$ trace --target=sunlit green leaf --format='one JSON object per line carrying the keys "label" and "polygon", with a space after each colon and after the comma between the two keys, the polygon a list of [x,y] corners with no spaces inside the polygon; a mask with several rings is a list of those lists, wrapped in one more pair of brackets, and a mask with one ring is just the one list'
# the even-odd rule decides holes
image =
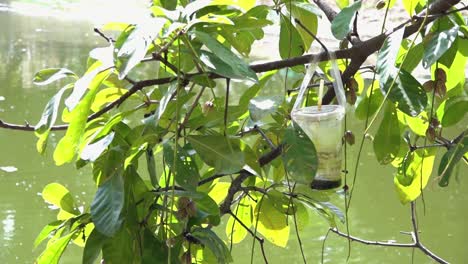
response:
{"label": "sunlit green leaf", "polygon": [[63,68],[48,68],[50,69],[45,69],[41,70],[34,75],[33,82],[37,85],[46,85],[58,80],[68,77],[74,77],[76,80],[78,77],[75,73],[67,69]]}
{"label": "sunlit green leaf", "polygon": [[49,244],[36,261],[37,264],[57,264],[59,261],[63,253],[76,231],[69,233],[69,234],[58,239]]}
{"label": "sunlit green leaf", "polygon": [[[314,39],[309,32],[317,36],[318,23],[318,19],[321,15],[321,11],[315,5],[308,3],[296,2],[292,2],[291,5],[290,11],[295,20],[296,19],[300,21],[300,23],[308,30],[306,30],[301,26],[297,24],[297,29],[302,38],[304,46],[306,52],[310,47],[310,46]],[[289,9],[289,3],[287,6]]]}
{"label": "sunlit green leaf", "polygon": [[87,160],[93,162],[97,159],[112,142],[114,138],[115,133],[111,132],[102,138],[96,141],[97,142],[90,143],[85,146],[81,152],[81,156],[80,156],[82,160]]}
{"label": "sunlit green leaf", "polygon": [[389,86],[391,81],[396,77],[398,71],[395,65],[397,58],[398,53],[403,38],[404,30],[399,30],[387,37],[379,52],[377,60],[376,69],[381,87],[385,86]]}
{"label": "sunlit green leaf", "polygon": [[404,9],[407,11],[410,16],[413,16],[415,13],[415,9],[417,5],[421,2],[425,2],[425,0],[402,0]]}
{"label": "sunlit green leaf", "polygon": [[35,133],[38,139],[36,146],[38,152],[43,154],[46,148],[49,134],[52,126],[54,126],[56,120],[60,102],[64,92],[74,86],[70,84],[60,89],[49,101],[45,107],[40,120],[35,127]]}
{"label": "sunlit green leaf", "polygon": [[145,56],[149,47],[162,29],[167,20],[162,18],[150,18],[132,28],[128,28],[116,41],[114,54],[115,64],[119,74],[119,78],[123,79]]}
{"label": "sunlit green leaf", "polygon": [[248,64],[241,59],[230,50],[217,41],[217,40],[208,34],[200,31],[195,32],[196,37],[213,53],[203,52],[201,59],[208,67],[217,73],[234,79],[247,79],[256,82],[258,81],[258,79],[255,72],[250,68]]}
{"label": "sunlit green leaf", "polygon": [[54,159],[56,164],[59,165],[72,161],[81,143],[91,105],[100,85],[110,74],[110,70],[108,70],[98,73],[91,83],[89,88],[90,90],[70,114],[70,124],[64,137],[59,142],[54,153]]}
{"label": "sunlit green leaf", "polygon": [[51,183],[44,187],[42,192],[42,196],[45,201],[56,206],[61,209],[71,214],[75,214],[76,215],[80,213],[76,208],[73,197],[67,188],[62,185],[58,183]]}
{"label": "sunlit green leaf", "polygon": [[429,125],[428,116],[426,112],[420,112],[422,113],[415,117],[413,117],[406,115],[405,116],[405,120],[407,124],[413,132],[417,135],[421,136],[425,136]]}
{"label": "sunlit green leaf", "polygon": [[352,28],[353,23],[353,19],[356,13],[361,7],[361,1],[359,0],[360,1],[356,1],[351,5],[342,9],[340,13],[339,12],[333,20],[331,26],[331,30],[335,38],[341,40],[345,38],[351,30]]}
{"label": "sunlit green leaf", "polygon": [[284,214],[276,209],[268,196],[264,196],[256,205],[254,213],[255,218],[254,221],[258,220],[257,231],[264,236],[267,240],[276,245],[282,247],[286,247],[287,243],[289,239],[290,227]]}
{"label": "sunlit green leaf", "polygon": [[423,61],[423,66],[427,69],[439,59],[451,46],[455,40],[458,34],[459,29],[458,25],[448,30],[440,32],[433,36],[425,47]]}
{"label": "sunlit green leaf", "polygon": [[[111,88],[107,88],[103,89],[97,93],[95,99],[92,104],[90,109],[94,112],[98,111],[107,104],[113,102],[128,92],[128,90],[126,89],[114,87],[109,87]],[[139,99],[139,97],[135,94],[133,94],[126,100],[131,99]]]}
{"label": "sunlit green leaf", "polygon": [[220,204],[225,198],[227,193],[230,186],[230,183],[226,182],[216,182],[216,183],[212,185],[208,193],[209,196],[218,204]]}
{"label": "sunlit green leaf", "polygon": [[349,0],[335,0],[336,3],[340,9],[342,9],[348,6],[349,4]]}
{"label": "sunlit green leaf", "polygon": [[[99,232],[111,238],[120,228],[123,220],[121,214],[124,203],[124,187],[122,167],[116,168],[114,174],[105,182],[99,187],[91,205],[91,215],[96,228]],[[123,166],[121,164],[114,166]]]}
{"label": "sunlit green leaf", "polygon": [[200,135],[198,136],[189,136],[187,138],[193,147],[207,165],[214,167],[217,173],[237,173],[244,165],[244,155],[241,151],[238,144],[235,140],[229,139],[221,135]]}
{"label": "sunlit green leaf", "polygon": [[[235,210],[233,210],[237,217],[247,228],[251,228],[253,221],[253,204],[250,198],[246,196],[240,200]],[[248,231],[236,220],[231,216],[228,220],[226,226],[226,234],[227,238],[235,244],[240,243],[248,235]]]}
{"label": "sunlit green leaf", "polygon": [[388,164],[396,157],[399,152],[400,144],[400,134],[399,123],[395,107],[388,102],[385,108],[384,116],[374,138],[373,145],[375,154],[378,161],[382,164]]}
{"label": "sunlit green leaf", "polygon": [[286,15],[281,14],[280,19],[280,25],[279,48],[279,52],[282,59],[285,59],[302,55],[308,48],[304,46],[304,43],[299,32],[290,21],[289,17],[285,16]]}
{"label": "sunlit green leaf", "polygon": [[468,96],[458,96],[450,98],[442,103],[438,108],[436,113],[438,118],[440,122],[443,127],[448,127],[456,124],[460,121],[464,119],[464,118],[468,112]]}
{"label": "sunlit green leaf", "polygon": [[418,150],[420,151],[415,151],[408,155],[398,169],[398,173],[394,178],[394,183],[401,202],[404,204],[413,201],[418,198],[422,191],[426,186],[431,175],[435,157],[435,151],[426,151]]}
{"label": "sunlit green leaf", "polygon": [[34,242],[34,248],[36,248],[39,244],[50,236],[52,232],[53,232],[60,227],[63,222],[63,220],[57,220],[46,225],[41,231],[36,238]]}

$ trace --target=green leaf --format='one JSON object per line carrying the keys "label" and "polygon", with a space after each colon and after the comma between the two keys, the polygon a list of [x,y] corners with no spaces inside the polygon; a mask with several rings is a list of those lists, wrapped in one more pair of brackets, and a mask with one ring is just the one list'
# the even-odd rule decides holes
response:
{"label": "green leaf", "polygon": [[402,47],[400,50],[400,54],[399,54],[396,62],[397,66],[401,66],[402,69],[408,72],[412,72],[419,64],[423,57],[424,51],[424,43],[422,42],[416,45],[415,45],[410,49],[409,50],[411,41],[407,39],[404,39],[402,43]]}
{"label": "green leaf", "polygon": [[450,49],[440,58],[438,64],[433,64],[431,68],[431,75],[434,80],[435,78],[433,75],[436,69],[436,66],[443,69],[446,73],[447,77],[447,80],[445,84],[447,89],[447,98],[461,95],[465,95],[465,80],[466,82],[465,70],[468,56],[468,39],[456,38]]}
{"label": "green leaf", "polygon": [[158,186],[158,182],[157,178],[155,161],[154,156],[153,148],[151,147],[147,147],[146,151],[146,155],[147,167],[148,173],[150,177],[151,185],[156,188]]}
{"label": "green leaf", "polygon": [[400,134],[399,123],[396,110],[394,106],[390,103],[387,103],[384,114],[384,116],[374,138],[373,145],[375,154],[378,161],[382,164],[388,164],[395,159],[399,152],[400,146]]}
{"label": "green leaf", "polygon": [[71,214],[75,214],[76,215],[80,213],[76,208],[73,197],[67,188],[62,185],[58,183],[51,183],[44,187],[42,194],[43,199],[47,202],[54,205],[63,210]]}
{"label": "green leaf", "polygon": [[342,9],[348,6],[349,4],[349,0],[335,0],[336,3],[340,9]]}
{"label": "green leaf", "polygon": [[157,127],[162,116],[165,112],[168,105],[171,100],[174,93],[176,92],[178,84],[176,83],[172,83],[164,94],[162,98],[161,98],[157,109],[154,114],[144,120],[144,123],[152,126]]}
{"label": "green leaf", "polygon": [[90,112],[90,107],[100,85],[110,74],[110,70],[106,70],[96,75],[89,87],[89,91],[86,95],[73,110],[70,114],[70,124],[64,137],[59,142],[54,153],[54,160],[57,165],[61,165],[67,162],[71,162],[75,156],[81,143],[85,129],[89,112]]}
{"label": "green leaf", "polygon": [[189,225],[195,225],[208,224],[214,226],[219,225],[221,220],[220,217],[220,212],[218,204],[208,195],[202,192],[196,192],[193,196],[197,209],[195,217],[190,219]]}
{"label": "green leaf", "polygon": [[[246,111],[250,103],[251,99],[255,97],[259,91],[260,91],[269,84],[272,79],[272,77],[277,73],[276,69],[275,71],[270,71],[265,73],[260,77],[259,81],[260,82],[253,85],[249,88],[240,96],[239,103],[239,107],[241,108],[245,108]],[[276,94],[276,89],[275,92]]]}
{"label": "green leaf", "polygon": [[356,14],[356,13],[361,7],[361,1],[359,0],[360,1],[356,1],[351,5],[342,9],[341,12],[336,15],[331,24],[331,29],[332,33],[336,39],[341,40],[345,38],[351,30],[352,29],[353,19]]}
{"label": "green leaf", "polygon": [[425,136],[426,135],[426,131],[429,126],[428,117],[427,113],[425,111],[415,117],[407,116],[409,115],[404,115],[404,119],[410,129],[417,135],[421,136]]}
{"label": "green leaf", "polygon": [[191,231],[192,236],[196,238],[215,255],[217,259],[217,263],[223,264],[224,263],[228,263],[233,261],[229,250],[226,246],[224,242],[212,231],[208,228],[195,227],[192,232]]}
{"label": "green leaf", "polygon": [[282,247],[286,247],[287,243],[289,239],[290,227],[284,214],[276,209],[272,201],[268,196],[264,196],[256,205],[254,213],[255,218],[254,221],[258,221],[257,227],[257,231],[264,236],[267,240],[276,245]]}
{"label": "green leaf", "polygon": [[453,146],[446,152],[442,158],[439,166],[438,173],[440,179],[439,182],[439,186],[444,187],[448,186],[451,175],[455,167],[463,157],[468,151],[468,138],[466,135],[460,142]]}
{"label": "green leaf", "polygon": [[193,157],[189,153],[189,152],[177,145],[175,154],[173,145],[168,142],[166,142],[163,147],[164,154],[164,158],[167,164],[173,173],[175,173],[175,179],[178,184],[185,189],[191,191],[195,191],[197,187],[200,176],[196,165]]}
{"label": "green leaf", "polygon": [[270,96],[256,96],[255,98],[251,99],[248,106],[251,119],[254,121],[258,121],[267,116],[275,112],[284,100],[284,96],[280,95],[272,95]]}
{"label": "green leaf", "polygon": [[[369,118],[370,117],[375,114],[378,109],[384,98],[379,88],[379,84],[378,81],[375,81],[374,84],[372,97],[370,97],[370,91],[366,94],[367,95],[362,95],[363,97],[362,99],[358,101],[355,113],[356,118],[360,119],[361,120],[365,120],[368,114]],[[370,90],[372,88],[371,87],[367,88]]]}
{"label": "green leaf", "polygon": [[58,91],[49,101],[45,107],[40,120],[35,127],[35,133],[38,138],[36,145],[37,151],[42,154],[43,154],[46,148],[47,144],[48,136],[49,136],[51,127],[54,125],[56,120],[60,102],[64,92],[74,86],[69,84]]}
{"label": "green leaf", "polygon": [[404,35],[404,30],[398,30],[389,36],[384,42],[378,54],[376,66],[376,70],[380,84],[381,88],[387,87],[384,91],[388,90],[388,85],[389,87],[392,81],[397,75],[398,70],[395,66],[399,49]]}
{"label": "green leaf", "polygon": [[402,0],[404,9],[406,10],[411,17],[415,14],[415,10],[418,4],[420,4],[420,2],[426,2],[423,0]]}
{"label": "green leaf", "polygon": [[208,34],[200,31],[196,31],[195,34],[198,40],[199,40],[213,53],[206,52],[202,52],[200,59],[212,70],[217,73],[226,77],[237,79],[245,79],[253,81],[258,83],[258,79],[256,73],[250,68],[248,64],[241,59],[230,50],[220,43],[214,38]]}
{"label": "green leaf", "polygon": [[281,58],[285,59],[302,55],[308,47],[305,47],[300,34],[298,30],[293,25],[288,17],[282,14],[281,13],[280,20],[280,29],[279,46],[279,50]]}
{"label": "green leaf", "polygon": [[46,225],[41,231],[36,238],[34,242],[34,248],[37,248],[38,245],[47,238],[48,238],[51,233],[56,230],[61,226],[64,221],[62,220],[57,220]]}
{"label": "green leaf", "polygon": [[435,150],[427,151],[418,150],[408,154],[398,169],[398,171],[394,179],[394,183],[401,202],[405,204],[414,200],[417,199],[427,184],[432,171],[435,158]]}
{"label": "green leaf", "polygon": [[283,155],[283,159],[285,166],[287,172],[294,181],[304,184],[310,184],[315,176],[318,166],[318,159],[315,147],[312,141],[305,133],[299,125],[295,124],[287,128],[283,142],[284,146]]}
{"label": "green leaf", "polygon": [[95,228],[88,237],[83,251],[82,262],[84,264],[94,264],[98,258],[101,252],[104,243],[107,238],[100,233]]}
{"label": "green leaf", "polygon": [[[145,227],[143,237],[143,241],[142,264],[166,264],[168,261],[168,252],[169,250],[165,244],[157,239],[154,235],[153,232],[146,228]],[[171,254],[174,259],[172,263],[176,263],[174,260],[178,258],[177,254]]]}
{"label": "green leaf", "polygon": [[128,28],[125,32],[120,35],[115,44],[114,56],[116,68],[119,73],[119,79],[123,79],[145,56],[149,47],[158,36],[160,32],[167,20],[159,17],[148,19],[132,28]]}
{"label": "green leaf", "polygon": [[71,233],[56,240],[49,244],[36,261],[37,264],[57,264],[59,261],[63,253],[70,241],[77,231]]}
{"label": "green leaf", "polygon": [[244,155],[241,151],[238,142],[221,135],[197,135],[187,137],[187,138],[197,153],[207,165],[214,167],[217,173],[235,173],[241,170],[244,165]]}
{"label": "green leaf", "polygon": [[115,133],[113,132],[112,132],[107,135],[93,143],[90,143],[85,146],[82,151],[80,156],[82,160],[85,160],[93,162],[97,160],[97,159],[107,148],[112,142],[114,138]]}
{"label": "green leaf", "polygon": [[450,29],[440,32],[433,36],[429,42],[426,46],[424,52],[423,63],[423,67],[427,69],[439,59],[452,45],[458,35],[459,28],[460,27],[456,26]]}
{"label": "green leaf", "polygon": [[436,112],[438,119],[443,127],[448,127],[456,124],[460,121],[464,119],[464,118],[468,112],[468,96],[455,96],[457,97],[452,97],[442,103],[438,108]]}
{"label": "green leaf", "polygon": [[[397,105],[398,109],[407,114],[414,117],[421,113],[426,108],[427,104],[427,95],[422,86],[412,75],[404,70],[401,70],[394,84],[394,86],[389,93],[388,98]],[[386,87],[381,87],[382,93],[387,93]]]}
{"label": "green leaf", "polygon": [[[92,104],[90,109],[94,112],[98,111],[102,108],[109,103],[113,102],[128,92],[128,90],[126,89],[114,87],[109,87],[111,88],[107,88],[103,89],[97,93],[95,99]],[[133,94],[126,100],[131,99],[139,99],[139,97],[135,94]]]}
{"label": "green leaf", "polygon": [[131,229],[126,227],[127,228],[122,228],[111,239],[106,239],[102,247],[102,256],[105,264],[107,264],[140,263],[138,259],[140,256],[139,242],[134,239]]}
{"label": "green leaf", "polygon": [[55,81],[68,77],[74,77],[76,80],[78,77],[75,73],[65,68],[51,68],[47,69],[43,69],[36,73],[33,79],[34,84],[39,85],[47,85]]}
{"label": "green leaf", "polygon": [[[318,17],[321,17],[321,12],[316,6],[309,3],[297,2],[292,2],[290,11],[293,17],[301,22],[301,24],[305,26],[308,29],[306,30],[301,27],[298,24],[297,29],[299,33],[302,38],[304,45],[305,51],[307,51],[311,45],[314,39],[307,31],[311,32],[315,35],[317,35],[318,23]],[[285,5],[289,8],[289,4]]]}
{"label": "green leaf", "polygon": [[64,102],[66,106],[68,111],[70,112],[78,105],[80,101],[88,90],[88,86],[91,91],[91,86],[96,77],[104,68],[101,62],[94,62],[89,68],[84,75],[75,82],[71,93]]}
{"label": "green leaf", "polygon": [[[239,201],[237,208],[233,211],[236,215],[239,220],[248,228],[252,227],[253,221],[253,207],[254,203],[252,203],[250,198],[246,196]],[[248,235],[248,231],[236,220],[232,216],[228,219],[225,230],[227,238],[235,244],[240,243]]]}
{"label": "green leaf", "polygon": [[114,164],[119,167],[114,169],[114,174],[101,185],[98,189],[91,205],[91,215],[96,228],[99,232],[111,238],[120,228],[123,220],[121,214],[124,203],[124,187],[122,167],[123,164]]}

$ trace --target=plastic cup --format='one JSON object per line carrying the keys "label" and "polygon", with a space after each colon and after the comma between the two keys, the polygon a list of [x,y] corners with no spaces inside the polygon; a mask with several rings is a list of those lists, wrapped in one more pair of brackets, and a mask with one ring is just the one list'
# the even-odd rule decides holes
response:
{"label": "plastic cup", "polygon": [[312,182],[307,183],[314,189],[331,189],[341,186],[342,141],[343,131],[343,120],[345,113],[344,107],[337,105],[322,105],[320,112],[317,106],[306,107],[297,110],[291,113],[293,119],[302,129],[312,141],[314,143],[318,156],[318,167],[317,172]]}

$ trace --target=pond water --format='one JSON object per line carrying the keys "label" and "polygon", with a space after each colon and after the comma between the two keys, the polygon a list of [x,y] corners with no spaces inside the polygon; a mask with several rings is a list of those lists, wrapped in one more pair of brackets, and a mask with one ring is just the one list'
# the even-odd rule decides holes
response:
{"label": "pond water", "polygon": [[[72,19],[62,20],[52,17],[27,15],[5,11],[0,11],[0,95],[0,119],[11,123],[37,122],[48,99],[61,87],[52,85],[45,87],[34,86],[31,81],[35,72],[45,67],[67,67],[78,73],[83,72],[88,51],[97,44],[106,44],[92,33],[92,23]],[[55,219],[56,212],[49,210],[39,194],[45,185],[51,182],[58,182],[68,187],[80,202],[86,206],[91,200],[95,189],[89,170],[76,171],[72,165],[57,167],[53,163],[50,151],[41,157],[35,150],[36,139],[33,133],[0,129],[0,171],[0,263],[32,263],[42,248],[33,250],[33,242],[42,227]],[[349,213],[351,234],[370,240],[396,240],[400,242],[410,242],[410,237],[399,232],[411,230],[409,206],[400,204],[393,186],[393,168],[379,166],[372,154],[371,144],[367,143],[365,147],[351,209]],[[424,194],[427,209],[423,215],[422,204],[418,203],[421,238],[428,248],[453,263],[468,263],[468,230],[467,226],[468,182],[465,177],[468,173],[467,166],[459,168],[459,182],[453,181],[448,188],[441,188],[434,182],[430,183]],[[413,251],[409,249],[375,247],[353,243],[349,263],[411,263]],[[328,228],[325,222],[316,216],[305,230],[300,233],[308,263],[319,263],[323,238]],[[288,248],[282,249],[267,243],[266,252],[271,263],[303,263],[297,241],[292,233]],[[326,244],[325,263],[345,263],[347,254],[347,240],[330,234]],[[250,263],[251,238],[245,243],[234,246],[233,255],[236,263]],[[60,263],[78,263],[81,255],[81,248],[71,244]],[[414,253],[414,263],[432,263],[429,259],[418,251]],[[354,167],[356,146],[349,148],[348,159],[350,168]],[[357,136],[362,132],[363,123],[352,121],[352,129]],[[257,246],[255,263],[261,263],[260,251]],[[342,206],[344,202],[337,197],[333,202]],[[51,140],[60,138],[61,134],[55,134]],[[217,228],[224,234],[224,227]]]}

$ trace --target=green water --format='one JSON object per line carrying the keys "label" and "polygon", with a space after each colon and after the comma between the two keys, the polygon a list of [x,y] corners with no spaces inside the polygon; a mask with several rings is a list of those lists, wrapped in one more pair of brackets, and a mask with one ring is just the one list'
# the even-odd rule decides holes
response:
{"label": "green water", "polygon": [[[31,81],[33,75],[37,70],[47,67],[67,67],[81,74],[89,50],[97,44],[106,44],[92,33],[92,25],[84,21],[60,20],[50,17],[39,16],[35,17],[0,11],[0,118],[6,122],[21,123],[27,121],[35,125],[47,100],[61,87],[52,85],[45,87],[34,86]],[[18,170],[10,173],[0,170],[0,263],[32,263],[42,248],[33,250],[34,238],[45,224],[55,219],[56,212],[49,210],[39,194],[47,183],[58,182],[68,187],[81,203],[86,206],[91,200],[95,188],[88,170],[76,171],[72,165],[57,167],[53,164],[50,151],[42,157],[35,150],[35,138],[32,133],[0,129],[0,167],[13,166]],[[350,212],[350,229],[353,234],[371,240],[396,240],[400,242],[410,242],[410,237],[399,232],[411,230],[409,207],[400,204],[393,187],[393,168],[380,168],[371,153],[371,144],[366,144]],[[426,211],[424,216],[420,201],[418,207],[421,237],[426,246],[439,255],[454,263],[468,263],[468,230],[467,226],[468,184],[466,177],[468,171],[466,165],[459,170],[460,182],[453,181],[449,187],[441,189],[433,181],[425,191]],[[374,247],[353,243],[350,263],[411,263],[412,249]],[[300,233],[308,263],[319,263],[323,238],[327,230],[327,224],[316,216],[306,229]],[[295,235],[292,233],[289,245],[285,250],[267,243],[266,251],[270,263],[303,263]],[[346,263],[347,240],[330,234],[325,247],[325,263]],[[245,243],[233,247],[233,256],[237,263],[250,263],[251,238]],[[82,249],[72,244],[62,258],[62,263],[79,263]],[[429,259],[418,251],[414,252],[414,263],[432,263]],[[354,166],[354,155],[357,145],[348,150],[349,167]],[[356,123],[351,126],[357,136],[360,132],[362,123]],[[255,263],[261,263],[260,249],[255,247]],[[342,206],[343,201],[337,198],[333,202]],[[53,142],[62,135],[58,134],[52,137]]]}

